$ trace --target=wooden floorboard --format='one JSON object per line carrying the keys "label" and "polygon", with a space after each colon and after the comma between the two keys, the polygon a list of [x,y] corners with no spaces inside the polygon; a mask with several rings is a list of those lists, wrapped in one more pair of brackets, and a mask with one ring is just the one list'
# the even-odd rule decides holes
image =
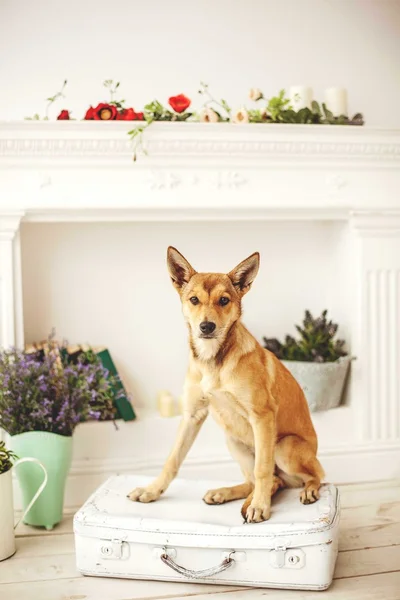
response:
{"label": "wooden floorboard", "polygon": [[[68,578],[43,582],[37,581],[29,583],[20,583],[0,586],[0,600],[134,600],[154,598],[172,598],[194,596],[212,594],[216,593],[216,587],[212,585],[192,584],[185,584],[170,582],[163,582],[84,577],[73,579]],[[232,592],[232,586],[218,586],[218,592]],[[233,590],[246,590],[237,586]]]}
{"label": "wooden floorboard", "polygon": [[334,579],[338,579],[352,577],[357,577],[365,575],[380,574],[400,570],[400,545],[394,546],[372,548],[359,550],[355,550],[347,552],[339,552],[337,563],[334,576]]}
{"label": "wooden floorboard", "polygon": [[[240,591],[231,591],[222,593],[200,594],[196,596],[196,600],[262,600],[266,599],[276,600],[314,600],[321,595],[322,600],[400,600],[400,572],[393,573],[343,579],[334,581],[330,588],[318,594],[316,592],[298,591],[289,592],[284,590],[277,590],[255,589],[244,592]],[[176,600],[186,598],[182,595],[176,598]]]}
{"label": "wooden floorboard", "polygon": [[[315,600],[315,592],[302,592],[203,585],[83,577],[76,571],[72,525],[74,510],[70,510],[60,525],[50,532],[21,525],[17,528],[17,552],[15,556],[0,564],[0,600],[7,600],[140,600],[160,600],[164,598],[181,598],[194,597],[203,599],[238,600],[256,598]],[[386,484],[343,486],[341,493],[342,508],[338,559],[332,587],[323,593],[323,597],[332,600],[400,600],[400,482],[392,482]]]}
{"label": "wooden floorboard", "polygon": [[[173,583],[127,580],[118,580],[82,577],[78,579],[53,580],[48,582],[20,583],[9,586],[5,585],[0,587],[2,600],[154,600],[160,600],[165,598],[182,599],[195,596],[199,600],[260,600],[265,598],[275,600],[315,600],[319,596],[316,592],[242,588]],[[398,572],[335,580],[330,588],[322,593],[323,600],[400,600],[400,572]]]}

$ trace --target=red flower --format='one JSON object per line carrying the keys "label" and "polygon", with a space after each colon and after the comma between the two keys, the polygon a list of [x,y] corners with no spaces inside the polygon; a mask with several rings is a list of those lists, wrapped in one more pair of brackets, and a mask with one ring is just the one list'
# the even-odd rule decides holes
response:
{"label": "red flower", "polygon": [[94,108],[91,106],[90,106],[85,115],[84,120],[93,120],[94,118]]}
{"label": "red flower", "polygon": [[128,108],[120,111],[117,116],[117,120],[144,120],[144,115],[142,112],[138,113],[135,112],[133,108]]}
{"label": "red flower", "polygon": [[104,103],[100,103],[98,106],[93,109],[93,120],[116,120],[118,112],[116,106]]}
{"label": "red flower", "polygon": [[123,109],[119,112],[117,116],[117,120],[135,120],[135,112],[133,108],[126,108],[128,109]]}
{"label": "red flower", "polygon": [[70,120],[69,110],[62,110],[59,115],[58,114],[57,120]]}
{"label": "red flower", "polygon": [[184,112],[190,105],[192,101],[183,94],[179,94],[179,95],[172,97],[170,97],[168,101],[170,105],[175,112],[180,113]]}

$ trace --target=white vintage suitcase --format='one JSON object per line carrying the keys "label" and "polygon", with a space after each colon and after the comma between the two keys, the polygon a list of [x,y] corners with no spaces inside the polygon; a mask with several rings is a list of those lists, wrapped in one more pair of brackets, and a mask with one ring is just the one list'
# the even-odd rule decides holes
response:
{"label": "white vintage suitcase", "polygon": [[133,503],[125,497],[136,486],[145,486],[152,478],[140,476],[114,476],[98,489],[75,515],[74,521],[77,567],[85,575],[146,579],[184,581],[220,584],[318,590],[326,589],[331,584],[338,548],[339,503],[338,490],[328,483],[322,487],[320,500],[314,504],[305,506],[299,502],[299,489],[279,491],[273,500],[271,520],[258,524],[244,524],[240,512],[242,500],[210,507],[201,501],[205,491],[227,484],[176,479],[158,502],[149,504]]}

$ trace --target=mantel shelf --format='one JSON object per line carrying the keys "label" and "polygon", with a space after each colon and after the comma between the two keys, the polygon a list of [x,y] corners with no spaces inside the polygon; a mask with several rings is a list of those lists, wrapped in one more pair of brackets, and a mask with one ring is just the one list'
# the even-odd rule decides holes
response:
{"label": "mantel shelf", "polygon": [[18,214],[25,220],[46,221],[104,221],[109,220],[176,221],[287,219],[349,219],[354,211],[398,211],[400,207],[400,131],[350,126],[249,124],[154,123],[144,134],[148,155],[139,155],[135,164],[132,160],[134,147],[126,132],[143,122],[20,121],[0,123],[0,214]]}
{"label": "mantel shelf", "polygon": [[[149,156],[140,156],[134,169],[138,170],[156,164],[161,160],[186,164],[192,159],[199,161],[200,166],[211,160],[218,163],[250,161],[255,167],[270,164],[277,164],[300,160],[310,165],[330,161],[346,166],[357,163],[368,167],[373,162],[387,167],[400,165],[400,131],[351,126],[248,124],[154,123],[145,133],[144,140]],[[126,133],[143,122],[45,121],[22,121],[18,122],[0,122],[0,167],[14,165],[30,165],[49,160],[59,162],[93,161],[113,167],[117,165],[131,167],[132,143]]]}

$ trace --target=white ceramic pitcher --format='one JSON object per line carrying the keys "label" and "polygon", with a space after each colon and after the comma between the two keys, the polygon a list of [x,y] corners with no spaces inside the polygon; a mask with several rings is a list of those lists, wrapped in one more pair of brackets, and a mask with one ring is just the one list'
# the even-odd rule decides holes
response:
{"label": "white ceramic pitcher", "polygon": [[[16,552],[15,536],[14,531],[18,524],[25,516],[42,493],[47,483],[47,473],[45,468],[41,462],[34,458],[30,457],[25,457],[18,460],[14,463],[12,468],[0,475],[0,561],[7,559]],[[27,462],[37,463],[42,468],[44,475],[44,479],[31,501],[22,515],[14,525],[13,489],[12,484],[12,470],[19,465]]]}

